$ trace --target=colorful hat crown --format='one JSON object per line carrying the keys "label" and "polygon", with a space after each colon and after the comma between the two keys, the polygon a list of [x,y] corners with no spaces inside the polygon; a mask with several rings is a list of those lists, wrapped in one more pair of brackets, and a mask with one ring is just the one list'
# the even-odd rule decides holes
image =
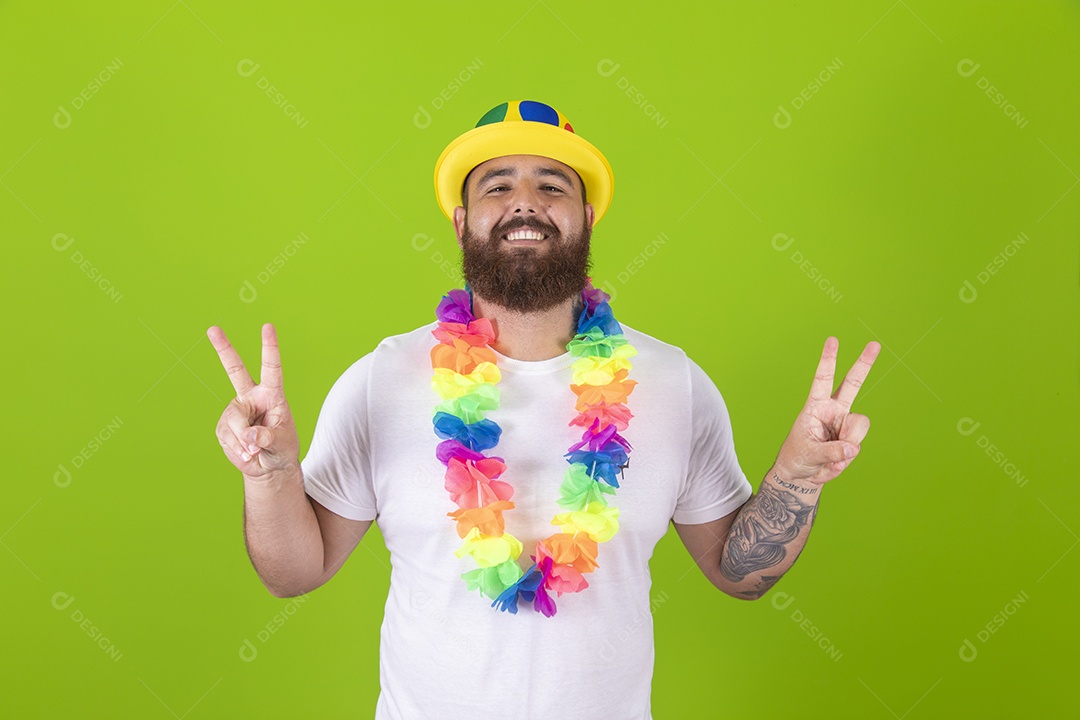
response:
{"label": "colorful hat crown", "polygon": [[534,101],[521,101],[505,102],[489,110],[477,123],[475,127],[479,127],[496,122],[517,121],[525,121],[540,122],[574,132],[572,127],[565,117],[554,108],[549,105]]}
{"label": "colorful hat crown", "polygon": [[585,186],[586,199],[594,208],[594,226],[608,210],[613,190],[613,173],[607,160],[597,148],[576,134],[569,121],[554,107],[537,101],[523,100],[504,102],[486,112],[473,128],[452,141],[443,151],[435,166],[435,187],[437,200],[444,214],[452,220],[454,208],[461,204],[464,179],[474,167],[493,158],[508,155],[525,154],[549,157],[568,165],[576,171]]}

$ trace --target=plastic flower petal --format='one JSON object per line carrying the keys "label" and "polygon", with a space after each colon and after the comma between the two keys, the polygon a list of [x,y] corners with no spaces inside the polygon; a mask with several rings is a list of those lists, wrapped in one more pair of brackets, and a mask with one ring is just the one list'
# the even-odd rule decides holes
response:
{"label": "plastic flower petal", "polygon": [[598,306],[609,301],[610,295],[604,291],[593,286],[590,279],[583,291],[582,298],[584,306],[582,314],[582,321],[595,311]]}
{"label": "plastic flower petal", "polygon": [[466,324],[473,319],[472,306],[472,296],[468,291],[460,289],[453,289],[442,298],[436,309],[436,316],[439,321]]}
{"label": "plastic flower petal", "polygon": [[432,333],[441,343],[452,344],[454,340],[461,339],[473,345],[488,345],[495,341],[495,333],[489,319],[485,318],[480,318],[467,323],[441,322]]}
{"label": "plastic flower petal", "polygon": [[480,451],[490,449],[496,446],[501,435],[501,428],[491,420],[482,420],[476,423],[466,424],[458,417],[445,412],[437,412],[433,420],[435,432],[438,437],[457,441],[471,450]]}
{"label": "plastic flower petal", "polygon": [[589,475],[584,465],[579,463],[573,463],[567,470],[560,488],[559,506],[567,510],[584,510],[592,502],[607,503],[603,498],[604,494],[614,495],[616,491],[614,487],[596,480]]}
{"label": "plastic flower petal", "polygon": [[587,307],[583,310],[582,315],[579,319],[578,332],[585,333],[594,328],[599,328],[603,331],[605,335],[611,335],[622,334],[622,328],[613,316],[610,306],[606,301],[596,306],[596,307],[591,317],[583,317],[587,311]]}
{"label": "plastic flower petal", "polygon": [[590,573],[598,566],[596,559],[598,552],[597,542],[584,533],[576,535],[565,533],[557,533],[541,541],[542,548],[538,548],[540,554],[550,556],[555,563],[572,567],[579,573]]}
{"label": "plastic flower petal", "polygon": [[516,560],[523,548],[521,542],[507,532],[495,537],[484,536],[475,528],[467,534],[462,545],[455,553],[456,557],[472,556],[478,567],[490,567],[498,565],[509,560]]}
{"label": "plastic flower petal", "polygon": [[494,479],[506,469],[506,465],[496,458],[487,458],[477,461],[470,460],[462,461],[453,457],[448,464],[445,478],[444,487],[450,494],[452,500],[461,508],[479,508],[494,502],[510,500],[513,494],[513,487],[508,483]]}
{"label": "plastic flower petal", "polygon": [[537,562],[537,566],[541,573],[541,577],[536,589],[533,600],[534,604],[534,609],[542,614],[546,617],[551,617],[556,614],[556,606],[554,601],[548,593],[546,585],[549,579],[552,567],[552,559],[548,557]]}
{"label": "plastic flower petal", "polygon": [[589,586],[588,582],[584,576],[570,565],[553,564],[551,573],[547,581],[547,587],[554,591],[560,596],[564,593],[580,592]]}
{"label": "plastic flower petal", "polygon": [[478,568],[462,574],[462,578],[465,579],[468,590],[479,590],[482,595],[494,600],[508,587],[514,584],[524,573],[516,560],[508,560],[492,567]]}
{"label": "plastic flower petal", "polygon": [[575,408],[580,412],[586,410],[589,406],[601,403],[614,404],[625,404],[627,398],[632,391],[637,382],[627,379],[627,371],[623,369],[617,372],[609,384],[599,386],[571,384],[571,390],[579,396]]}
{"label": "plastic flower petal", "polygon": [[637,354],[637,350],[629,344],[624,344],[613,351],[611,355],[607,357],[588,356],[580,358],[572,364],[573,372],[573,383],[580,385],[603,385],[611,382],[618,371],[631,369],[632,365],[629,359]]}
{"label": "plastic flower petal", "polygon": [[[471,460],[478,461],[487,458],[482,452],[478,452],[471,449],[457,440],[446,440],[436,446],[436,457],[442,464],[447,465],[453,457],[462,461]],[[501,461],[503,458],[497,458]]]}
{"label": "plastic flower petal", "polygon": [[458,398],[471,392],[478,386],[487,384],[492,386],[501,379],[500,373],[496,365],[490,362],[485,362],[476,366],[474,371],[464,375],[448,368],[434,367],[434,375],[432,379],[432,387],[439,396],[445,399]]}
{"label": "plastic flower petal", "polygon": [[502,535],[504,531],[503,511],[514,508],[514,503],[507,501],[496,501],[485,506],[476,508],[462,508],[446,514],[457,520],[457,531],[460,538],[465,538],[472,529],[476,528],[480,533],[492,537]]}
{"label": "plastic flower petal", "polygon": [[493,601],[492,605],[502,611],[508,611],[513,614],[517,614],[517,606],[519,597],[528,602],[532,601],[542,577],[541,573],[537,571],[534,565],[527,571],[512,585],[508,587]]}
{"label": "plastic flower petal", "polygon": [[578,358],[591,356],[602,357],[610,357],[615,349],[629,342],[624,334],[605,335],[600,327],[594,327],[584,333],[577,334],[566,347],[572,356]]}
{"label": "plastic flower petal", "polygon": [[469,394],[456,398],[447,399],[435,407],[436,412],[444,412],[459,417],[465,424],[474,424],[482,420],[485,412],[496,410],[499,406],[499,390],[491,385],[478,385]]}
{"label": "plastic flower petal", "polygon": [[603,451],[615,451],[615,446],[629,452],[631,448],[629,443],[617,433],[617,428],[612,425],[602,426],[597,418],[582,436],[582,440],[569,448],[569,452],[574,452],[584,447],[594,452]]}
{"label": "plastic flower petal", "polygon": [[569,424],[587,427],[591,426],[594,421],[599,420],[601,426],[608,425],[613,425],[620,431],[626,430],[633,415],[627,406],[623,404],[613,404],[601,403],[589,407],[574,418]]}
{"label": "plastic flower petal", "polygon": [[618,531],[618,508],[604,506],[599,503],[591,503],[585,511],[575,511],[557,514],[551,523],[560,526],[563,533],[584,533],[597,542],[605,542],[611,539]]}
{"label": "plastic flower petal", "polygon": [[569,463],[582,463],[590,475],[596,479],[601,479],[608,484],[614,487],[619,487],[618,476],[628,463],[628,456],[623,448],[611,442],[605,450],[596,452],[580,450],[567,454]]}
{"label": "plastic flower petal", "polygon": [[481,346],[472,345],[462,340],[456,340],[452,345],[444,344],[437,344],[432,349],[430,355],[433,368],[449,369],[456,373],[466,375],[473,372],[483,363],[494,364],[497,358],[492,350],[485,345]]}

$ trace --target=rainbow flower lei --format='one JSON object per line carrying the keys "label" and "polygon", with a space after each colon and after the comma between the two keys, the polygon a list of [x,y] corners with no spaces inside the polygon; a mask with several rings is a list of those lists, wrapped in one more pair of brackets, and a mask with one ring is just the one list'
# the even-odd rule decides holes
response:
{"label": "rainbow flower lei", "polygon": [[446,514],[457,522],[457,531],[464,544],[454,553],[459,558],[470,554],[478,567],[463,574],[468,589],[493,600],[490,606],[516,614],[519,600],[532,603],[535,610],[550,618],[557,612],[551,593],[579,592],[589,586],[584,576],[597,568],[598,543],[609,541],[618,531],[618,509],[610,506],[606,496],[615,494],[632,446],[618,433],[626,429],[632,414],[625,403],[636,382],[627,378],[635,353],[611,312],[608,295],[587,282],[581,296],[584,306],[577,322],[577,333],[566,349],[574,356],[572,385],[578,413],[568,424],[585,427],[581,441],[571,445],[565,456],[570,465],[561,483],[558,505],[565,510],[551,521],[561,530],[537,543],[530,568],[523,570],[517,560],[523,549],[522,543],[504,530],[503,512],[514,508],[512,486],[499,478],[507,468],[502,458],[483,454],[497,445],[502,429],[484,414],[498,409],[500,373],[491,347],[496,337],[489,319],[473,317],[471,290],[454,289],[442,298],[435,313],[439,322],[433,334],[439,341],[430,352],[434,374],[431,385],[442,401],[436,406],[433,419],[435,434],[441,439],[435,455],[446,467],[444,486],[459,509]]}

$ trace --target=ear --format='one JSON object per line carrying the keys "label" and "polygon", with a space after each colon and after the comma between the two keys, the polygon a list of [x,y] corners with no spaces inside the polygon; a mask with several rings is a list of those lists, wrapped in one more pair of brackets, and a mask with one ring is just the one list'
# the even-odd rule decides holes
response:
{"label": "ear", "polygon": [[459,206],[454,209],[453,223],[459,247],[463,247],[462,240],[465,227],[466,210],[463,206]]}
{"label": "ear", "polygon": [[585,214],[586,220],[591,230],[594,224],[594,209],[592,203],[585,203]]}

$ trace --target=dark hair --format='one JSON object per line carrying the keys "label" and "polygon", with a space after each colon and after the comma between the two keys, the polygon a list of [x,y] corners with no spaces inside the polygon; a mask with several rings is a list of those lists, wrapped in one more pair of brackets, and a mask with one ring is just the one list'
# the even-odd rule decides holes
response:
{"label": "dark hair", "polygon": [[[471,169],[463,182],[462,189],[462,206],[467,209],[468,195],[468,183],[472,173]],[[575,171],[575,174],[578,178],[581,189],[581,198],[583,207],[587,203],[586,196],[586,191],[584,183],[581,179],[579,174]]]}

